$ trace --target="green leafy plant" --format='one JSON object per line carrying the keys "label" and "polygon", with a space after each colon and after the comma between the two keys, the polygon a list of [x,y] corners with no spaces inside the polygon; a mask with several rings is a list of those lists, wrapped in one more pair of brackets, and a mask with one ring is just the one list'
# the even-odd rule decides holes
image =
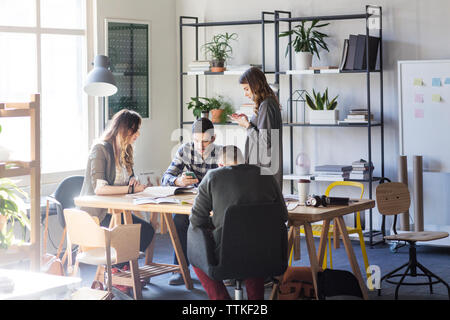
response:
{"label": "green leafy plant", "polygon": [[311,97],[307,92],[306,95],[306,102],[309,107],[313,110],[333,110],[336,108],[337,104],[337,100],[338,96],[334,97],[330,102],[328,95],[328,87],[322,95],[319,91],[317,94],[313,88],[313,97]]}
{"label": "green leafy plant", "polygon": [[14,184],[10,179],[2,178],[0,181],[0,221],[1,219],[0,228],[0,248],[6,249],[12,244],[17,242],[14,236],[14,225],[17,220],[24,228],[30,229],[30,222],[26,214],[23,201],[18,194],[28,198],[28,195]]}
{"label": "green leafy plant", "polygon": [[232,46],[228,43],[232,40],[237,40],[238,36],[236,33],[231,33],[231,35],[227,32],[223,34],[218,34],[213,36],[212,41],[205,43],[202,47],[207,55],[209,53],[213,60],[224,61],[231,56],[232,52]]}
{"label": "green leafy plant", "polygon": [[231,102],[227,100],[222,96],[219,96],[217,99],[219,102],[221,106],[220,109],[223,109],[223,111],[220,117],[220,123],[226,123],[228,120],[228,116],[234,113],[236,111],[235,110]]}
{"label": "green leafy plant", "polygon": [[214,98],[198,97],[191,97],[191,101],[188,103],[187,107],[188,109],[192,109],[193,113],[196,118],[200,118],[202,112],[208,112],[214,109],[219,109],[221,105],[218,99]]}
{"label": "green leafy plant", "polygon": [[293,45],[292,46],[295,52],[309,52],[314,55],[315,53],[320,60],[318,49],[320,47],[329,52],[329,50],[324,38],[329,36],[325,34],[314,29],[329,25],[330,23],[318,24],[320,20],[315,20],[311,21],[311,25],[308,27],[305,26],[306,21],[302,21],[301,24],[294,27],[290,30],[286,32],[281,33],[278,37],[283,37],[291,35],[295,35],[295,39],[289,43],[286,49],[285,56],[287,56],[289,51],[289,45]]}

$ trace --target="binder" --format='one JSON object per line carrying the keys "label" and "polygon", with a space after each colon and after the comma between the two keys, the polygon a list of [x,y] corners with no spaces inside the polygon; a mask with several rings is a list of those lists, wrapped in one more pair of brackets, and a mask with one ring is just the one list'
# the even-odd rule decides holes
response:
{"label": "binder", "polygon": [[345,65],[344,70],[354,70],[354,62],[356,50],[357,35],[349,35],[349,39],[348,52],[346,61]]}

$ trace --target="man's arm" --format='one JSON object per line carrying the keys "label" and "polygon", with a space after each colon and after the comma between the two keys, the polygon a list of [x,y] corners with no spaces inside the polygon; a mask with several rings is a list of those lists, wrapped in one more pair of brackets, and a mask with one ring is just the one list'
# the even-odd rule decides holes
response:
{"label": "man's arm", "polygon": [[210,174],[207,174],[204,178],[200,184],[198,188],[198,193],[194,202],[191,213],[190,218],[190,222],[193,227],[197,227],[205,229],[210,229],[214,228],[211,221],[210,214],[212,210],[212,206],[211,183]]}
{"label": "man's arm", "polygon": [[185,164],[183,160],[183,149],[184,145],[182,145],[177,151],[176,155],[175,156],[170,165],[164,174],[162,178],[162,185],[164,185],[175,186],[175,181],[182,173],[185,166]]}

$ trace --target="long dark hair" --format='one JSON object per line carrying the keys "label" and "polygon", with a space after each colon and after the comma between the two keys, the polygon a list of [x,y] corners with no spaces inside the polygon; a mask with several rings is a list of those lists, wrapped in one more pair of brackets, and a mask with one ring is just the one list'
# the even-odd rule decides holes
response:
{"label": "long dark hair", "polygon": [[[251,67],[244,72],[239,79],[239,84],[248,84],[254,96],[255,107],[254,110],[257,115],[260,104],[267,98],[272,97],[279,104],[278,100],[275,94],[269,85],[266,79],[265,75],[260,69],[255,67]],[[281,110],[281,105],[279,105],[279,106]]]}
{"label": "long dark hair", "polygon": [[[126,109],[122,109],[113,116],[111,123],[102,135],[101,139],[110,143],[113,145],[116,157],[116,165],[124,165],[131,176],[134,164],[133,153],[133,147],[130,141],[131,136],[135,134],[139,130],[142,120],[141,116],[137,112]],[[116,146],[116,137],[119,136],[120,145]],[[119,151],[119,157],[116,156]]]}

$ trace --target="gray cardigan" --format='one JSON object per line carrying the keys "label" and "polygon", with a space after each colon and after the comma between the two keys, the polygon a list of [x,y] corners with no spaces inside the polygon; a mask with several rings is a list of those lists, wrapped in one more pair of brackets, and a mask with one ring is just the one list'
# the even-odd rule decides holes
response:
{"label": "gray cardigan", "polygon": [[[88,159],[83,185],[79,196],[90,195],[95,195],[95,191],[97,180],[98,179],[106,180],[109,185],[113,185],[115,180],[116,173],[115,162],[115,157],[112,145],[109,142],[101,141],[94,144],[91,149]],[[106,215],[106,209],[82,207],[80,209],[85,211],[94,216],[97,216],[101,222]]]}
{"label": "gray cardigan", "polygon": [[283,159],[282,136],[282,121],[280,108],[278,103],[273,97],[269,97],[261,103],[258,110],[258,114],[253,116],[250,120],[251,125],[247,130],[247,137],[245,145],[245,157],[246,163],[253,164],[266,168],[273,174],[282,191]]}
{"label": "gray cardigan", "polygon": [[[215,251],[217,257],[221,247],[221,236],[225,212],[228,207],[235,204],[248,204],[266,202],[279,202],[284,204],[284,199],[273,175],[260,175],[260,168],[254,165],[244,164],[224,167],[210,170],[203,179],[198,188],[198,194],[194,202],[190,217],[190,222],[192,226],[206,229],[213,229],[213,236],[216,244]],[[285,222],[288,216],[287,209],[280,213]],[[214,211],[212,217],[210,217],[210,211]]]}

